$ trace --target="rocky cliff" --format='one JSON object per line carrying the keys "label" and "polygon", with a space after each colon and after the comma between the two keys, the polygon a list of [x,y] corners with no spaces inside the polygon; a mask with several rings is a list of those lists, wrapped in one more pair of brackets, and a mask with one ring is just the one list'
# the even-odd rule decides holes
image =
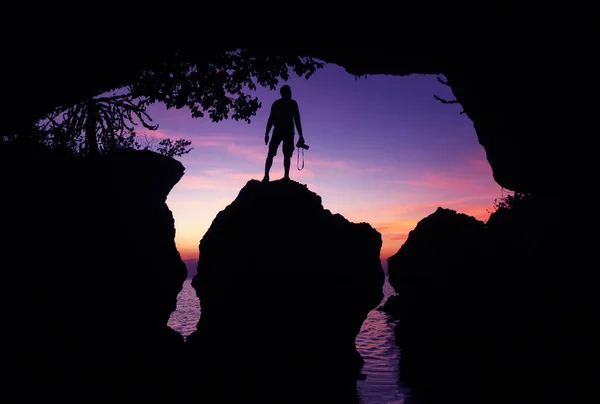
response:
{"label": "rocky cliff", "polygon": [[568,401],[576,397],[584,397],[596,386],[590,369],[595,365],[589,354],[596,347],[598,334],[591,320],[598,305],[594,276],[584,258],[590,251],[589,242],[568,216],[576,206],[562,206],[557,199],[531,196],[513,208],[502,208],[491,214],[486,224],[466,215],[441,208],[419,222],[399,251],[388,260],[390,282],[398,294],[389,298],[383,308],[399,320],[397,328],[397,341],[402,350],[400,373],[405,382],[443,391],[458,384],[468,383],[469,394],[480,392],[479,402],[508,399],[512,391],[519,391],[518,398],[510,397],[511,402],[545,402]]}
{"label": "rocky cliff", "polygon": [[98,400],[102,402],[132,399],[141,400],[176,394],[177,370],[184,338],[166,325],[187,272],[175,246],[173,217],[165,202],[168,193],[181,177],[185,168],[178,162],[151,152],[133,151],[116,152],[93,160],[61,156],[43,149],[10,147],[5,144],[0,149],[1,222],[2,316],[4,340],[2,362],[6,377],[2,393],[11,402],[61,401],[66,402]]}
{"label": "rocky cliff", "polygon": [[200,243],[200,256],[197,273],[192,283],[199,296],[202,314],[196,330],[187,340],[193,366],[198,375],[197,384],[206,388],[203,393],[225,386],[223,391],[232,394],[243,391],[241,397],[271,397],[281,391],[293,391],[304,396],[303,400],[314,399],[315,388],[323,394],[325,388],[341,393],[349,390],[335,384],[338,379],[347,383],[354,381],[363,362],[355,347],[355,339],[367,314],[381,302],[384,277],[379,257],[382,240],[379,233],[366,223],[352,223],[341,216],[324,209],[319,196],[297,182],[281,180],[268,183],[250,180],[232,203],[219,213]]}

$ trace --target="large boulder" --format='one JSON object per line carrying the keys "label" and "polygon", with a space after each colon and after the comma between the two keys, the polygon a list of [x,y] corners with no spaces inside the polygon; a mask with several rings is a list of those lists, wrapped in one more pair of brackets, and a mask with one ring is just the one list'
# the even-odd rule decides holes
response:
{"label": "large boulder", "polygon": [[[353,386],[363,361],[355,348],[355,339],[368,313],[381,302],[384,277],[379,255],[382,242],[380,234],[367,223],[353,223],[323,208],[320,197],[305,186],[294,181],[279,180],[267,184],[251,179],[233,202],[218,214],[200,243],[199,270],[192,283],[200,300],[202,313],[197,328],[186,341],[191,353],[192,366],[198,373],[206,395],[214,388],[228,387],[218,393],[225,399],[224,393],[239,393],[246,398],[271,397],[284,389],[297,392],[306,400],[317,390],[323,395],[326,388],[339,394],[354,393]],[[301,396],[285,398],[288,402]]]}
{"label": "large boulder", "polygon": [[480,338],[480,333],[473,333],[474,320],[478,327],[487,319],[486,307],[480,298],[490,292],[485,280],[491,271],[487,266],[487,247],[485,223],[465,214],[439,207],[435,212],[419,221],[397,253],[388,259],[389,280],[397,295],[391,296],[384,306],[398,322],[396,328],[397,342],[402,351],[400,370],[401,380],[416,389],[423,388],[429,391],[440,385],[447,388],[461,376],[469,381],[469,394],[481,386],[481,380],[464,370],[477,368],[480,360],[488,353],[489,346],[482,346],[488,342]]}
{"label": "large boulder", "polygon": [[591,320],[598,305],[595,277],[582,257],[589,244],[579,224],[570,219],[575,206],[562,204],[560,199],[529,195],[509,208],[502,207],[491,214],[485,225],[474,218],[445,209],[439,209],[433,214],[421,220],[397,253],[388,260],[390,282],[398,294],[390,298],[382,308],[398,319],[397,340],[402,352],[400,371],[402,379],[411,385],[444,391],[458,383],[469,383],[469,394],[483,394],[477,402],[490,402],[490,390],[496,399],[505,401],[512,392],[502,388],[508,385],[519,392],[519,399],[525,402],[548,402],[559,399],[563,401],[588,394],[596,385],[590,372],[593,362],[589,355],[597,343],[598,334]]}
{"label": "large boulder", "polygon": [[[437,358],[441,357],[436,351],[452,352],[459,355],[463,347],[473,343],[470,333],[470,324],[463,320],[469,318],[465,313],[474,314],[480,306],[475,297],[486,293],[486,283],[481,281],[488,275],[485,266],[487,246],[485,235],[485,223],[467,215],[439,207],[435,212],[419,221],[397,253],[388,259],[389,282],[398,294],[389,298],[384,308],[391,309],[393,316],[398,319],[399,343],[402,348],[408,348],[402,354],[407,362],[415,351],[426,352]],[[435,374],[435,369],[431,365],[427,369],[428,374]]]}
{"label": "large boulder", "polygon": [[166,326],[187,273],[174,242],[175,231],[173,217],[165,202],[168,193],[181,177],[185,169],[179,162],[152,152],[124,151],[89,159],[67,157],[41,148],[22,148],[5,144],[0,149],[1,226],[0,231],[2,251],[0,255],[4,344],[3,363],[5,379],[2,393],[12,402],[63,401],[111,401],[173,396],[184,342],[182,336]]}

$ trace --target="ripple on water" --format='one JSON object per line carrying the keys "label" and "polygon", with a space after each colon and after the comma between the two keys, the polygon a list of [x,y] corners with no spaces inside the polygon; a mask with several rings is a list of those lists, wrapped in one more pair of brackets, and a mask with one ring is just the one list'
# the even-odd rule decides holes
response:
{"label": "ripple on water", "polygon": [[[400,352],[396,344],[393,330],[394,324],[387,314],[374,309],[369,314],[362,327],[360,333],[356,339],[356,346],[365,361],[363,371],[367,376],[364,381],[358,381],[357,393],[361,402],[367,404],[382,404],[403,403],[410,391],[399,385],[398,367],[400,356]],[[394,292],[387,281],[384,286],[384,300]]]}
{"label": "ripple on water", "polygon": [[191,280],[187,279],[184,283],[181,291],[177,298],[177,309],[172,313],[167,325],[177,331],[185,337],[191,334],[195,329],[200,317],[200,304],[195,292],[191,285]]}

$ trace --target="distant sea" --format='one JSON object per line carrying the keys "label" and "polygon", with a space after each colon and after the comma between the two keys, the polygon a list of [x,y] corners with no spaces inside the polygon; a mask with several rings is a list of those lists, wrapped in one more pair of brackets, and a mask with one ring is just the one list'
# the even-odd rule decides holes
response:
{"label": "distant sea", "polygon": [[[362,404],[406,404],[411,394],[410,388],[400,385],[399,380],[398,367],[400,356],[400,351],[395,343],[394,328],[394,321],[386,314],[377,310],[372,310],[363,324],[361,331],[356,340],[357,347],[365,361],[363,372],[367,375],[366,380],[357,380],[357,394]],[[172,314],[169,320],[168,325],[186,337],[194,331],[200,317],[200,310],[199,301],[191,284],[191,279],[187,279],[184,283],[183,288],[178,297],[177,308]],[[384,286],[384,299],[381,304],[394,292],[386,279]]]}

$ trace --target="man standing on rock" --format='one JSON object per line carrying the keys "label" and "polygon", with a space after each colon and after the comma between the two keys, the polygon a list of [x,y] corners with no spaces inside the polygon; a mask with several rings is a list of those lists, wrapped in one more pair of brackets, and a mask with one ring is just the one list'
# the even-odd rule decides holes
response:
{"label": "man standing on rock", "polygon": [[[268,145],[268,153],[265,164],[265,174],[262,182],[269,182],[269,172],[280,143],[283,143],[282,148],[284,159],[284,179],[289,180],[289,174],[291,162],[291,158],[294,151],[294,124],[299,134],[299,143],[304,144],[304,140],[303,136],[298,105],[296,101],[292,99],[291,89],[289,85],[283,85],[280,89],[281,98],[273,102],[267,124],[265,136],[265,144]],[[269,132],[273,127],[273,135],[269,144]]]}

